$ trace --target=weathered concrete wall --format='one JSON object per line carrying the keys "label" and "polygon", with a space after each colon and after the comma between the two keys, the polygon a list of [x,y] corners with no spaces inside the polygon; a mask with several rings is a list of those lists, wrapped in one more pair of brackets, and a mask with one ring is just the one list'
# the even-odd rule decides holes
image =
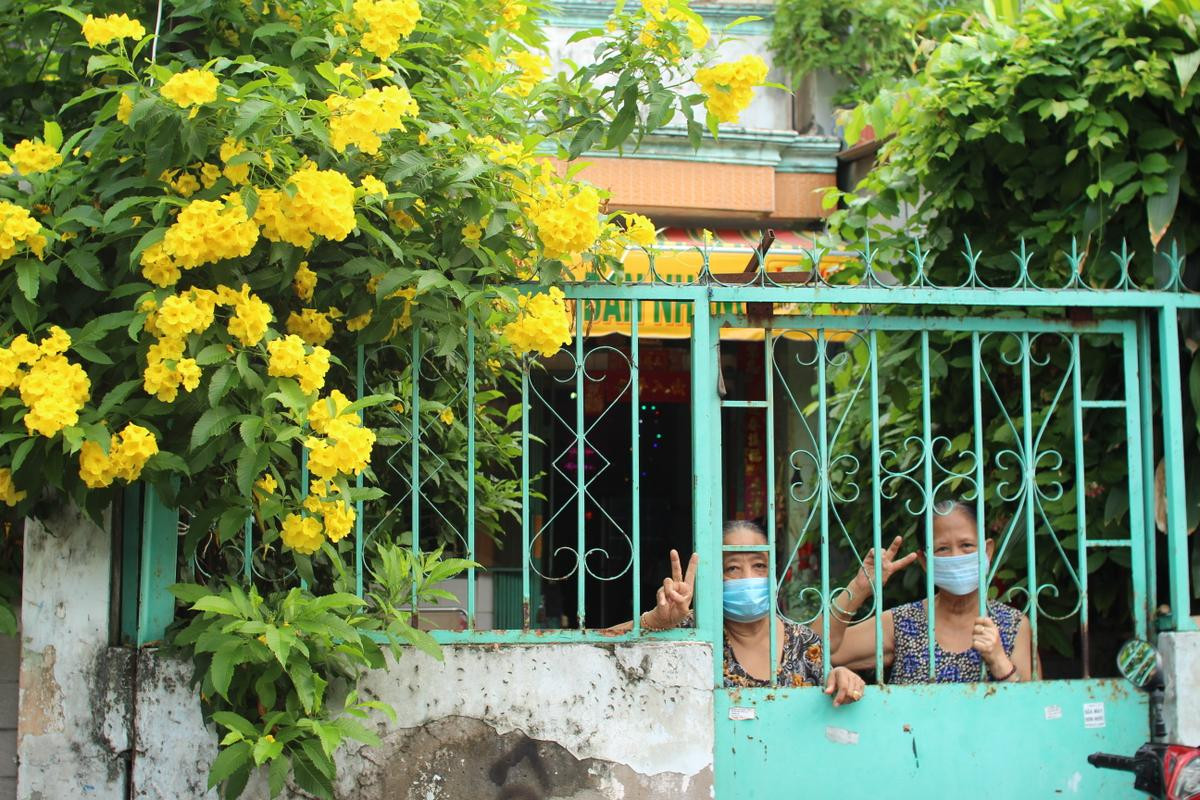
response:
{"label": "weathered concrete wall", "polygon": [[0,639],[0,800],[14,800],[16,796],[17,759],[16,754],[16,734],[19,686],[18,679],[20,646],[19,639],[3,635]]}
{"label": "weathered concrete wall", "polygon": [[19,772],[17,797],[21,800],[62,800],[69,798],[124,800],[129,744],[130,652],[109,647],[111,550],[110,536],[73,508],[66,508],[46,521],[28,520],[25,527],[18,739]]}
{"label": "weathered concrete wall", "polygon": [[[713,717],[710,650],[707,644],[657,643],[622,645],[455,646],[446,648],[443,663],[413,651],[387,672],[371,674],[360,692],[391,703],[399,714],[396,725],[380,720],[381,748],[348,747],[339,753],[339,797],[357,800],[646,800],[661,798],[696,800],[712,797]],[[191,666],[147,653],[140,661],[136,725],[139,744],[133,779],[134,797],[140,800],[181,800],[204,797],[204,775],[214,752],[213,736],[202,728],[195,695],[186,687]],[[252,783],[246,795],[253,798],[262,787]],[[305,797],[294,789],[288,796]]]}
{"label": "weathered concrete wall", "polygon": [[1166,680],[1164,709],[1167,728],[1167,741],[1200,747],[1200,632],[1161,633],[1158,640],[1163,659],[1163,664]]}

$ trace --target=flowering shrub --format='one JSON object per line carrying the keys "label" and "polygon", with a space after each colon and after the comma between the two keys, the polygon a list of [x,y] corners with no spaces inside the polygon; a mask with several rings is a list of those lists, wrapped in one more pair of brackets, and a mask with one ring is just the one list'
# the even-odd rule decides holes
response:
{"label": "flowering shrub", "polygon": [[[185,560],[207,542],[220,548],[252,528],[254,569],[267,604],[284,602],[298,575],[315,603],[337,586],[359,502],[385,504],[378,451],[412,438],[393,420],[414,391],[439,422],[423,443],[458,470],[468,469],[462,415],[473,413],[485,434],[475,458],[500,464],[516,456],[501,432],[507,417],[491,405],[526,353],[551,353],[571,338],[570,309],[553,284],[577,260],[612,261],[616,246],[653,243],[653,222],[607,212],[604,191],[565,175],[559,166],[587,150],[616,147],[681,115],[696,143],[704,127],[694,114],[705,95],[678,92],[714,57],[714,43],[697,15],[678,0],[617,12],[603,31],[588,32],[596,47],[588,65],[552,74],[537,8],[509,0],[378,0],[282,2],[177,0],[160,23],[133,4],[109,16],[57,7],[64,33],[47,44],[56,84],[75,87],[59,114],[30,132],[23,117],[0,115],[0,304],[0,502],[28,514],[39,500],[69,499],[96,515],[124,483],[147,481],[167,503],[191,510]],[[309,777],[307,791],[328,797],[330,781],[305,747],[328,710],[319,696],[286,724],[276,717],[284,696],[255,688],[228,708],[263,732],[251,753],[228,736],[212,780],[236,795],[250,763]],[[705,80],[710,123],[736,116],[766,73],[745,59]],[[424,382],[407,366],[384,363],[387,344],[423,331],[441,372]],[[514,479],[480,475],[477,520],[488,531],[519,490]],[[465,382],[461,352],[470,329],[479,355],[477,408],[455,412],[450,397]],[[221,579],[240,572],[219,564],[208,590],[188,589],[183,599],[206,615],[231,591]],[[359,345],[372,354],[366,396],[354,403],[354,356]],[[395,607],[379,599],[345,623],[369,627],[372,613],[396,622]],[[267,669],[269,645],[244,662],[251,678]],[[400,540],[408,531],[385,527],[369,547]],[[206,664],[200,641],[177,639]],[[512,284],[532,281],[531,294],[520,294]]]}

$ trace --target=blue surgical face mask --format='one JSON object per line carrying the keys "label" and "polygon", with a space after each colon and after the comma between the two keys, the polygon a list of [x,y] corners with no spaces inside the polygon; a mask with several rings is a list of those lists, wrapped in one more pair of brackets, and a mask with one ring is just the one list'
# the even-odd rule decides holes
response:
{"label": "blue surgical face mask", "polygon": [[[936,586],[951,594],[962,596],[968,595],[979,589],[979,574],[980,558],[978,553],[955,556],[933,556],[933,581]],[[985,572],[989,562],[985,553],[983,560]]]}
{"label": "blue surgical face mask", "polygon": [[766,577],[750,577],[752,578],[731,579],[723,581],[723,601],[724,617],[737,622],[752,622],[760,619],[767,615],[770,605],[771,589],[770,580]]}

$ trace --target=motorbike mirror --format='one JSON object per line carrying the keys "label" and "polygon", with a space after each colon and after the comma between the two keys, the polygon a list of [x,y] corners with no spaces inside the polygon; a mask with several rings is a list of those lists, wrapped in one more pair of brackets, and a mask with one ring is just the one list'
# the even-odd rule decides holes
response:
{"label": "motorbike mirror", "polygon": [[1119,670],[1124,677],[1140,689],[1151,689],[1161,682],[1162,674],[1161,656],[1150,642],[1138,639],[1133,639],[1124,643],[1117,656],[1117,663]]}

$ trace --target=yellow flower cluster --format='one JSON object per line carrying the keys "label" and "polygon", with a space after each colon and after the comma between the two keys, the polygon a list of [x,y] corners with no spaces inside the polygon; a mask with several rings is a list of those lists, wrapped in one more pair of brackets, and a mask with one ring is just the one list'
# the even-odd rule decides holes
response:
{"label": "yellow flower cluster", "polygon": [[322,527],[320,521],[311,517],[304,517],[298,514],[288,514],[281,527],[281,540],[285,546],[303,554],[310,555],[318,550],[323,542]]}
{"label": "yellow flower cluster", "polygon": [[753,89],[763,83],[768,71],[765,62],[757,55],[746,55],[737,61],[723,63],[698,70],[694,79],[707,97],[706,108],[720,123],[736,123],[741,113],[753,100]]}
{"label": "yellow flower cluster", "polygon": [[289,334],[295,334],[311,345],[322,345],[329,340],[333,334],[333,327],[329,314],[312,308],[304,308],[299,313],[291,312],[286,322],[286,327]]}
{"label": "yellow flower cluster", "polygon": [[324,379],[330,364],[330,352],[321,346],[313,346],[311,354],[307,352],[303,339],[296,335],[291,334],[285,337],[274,339],[267,346],[269,354],[268,375],[274,377],[292,377],[297,379],[302,391],[308,394],[319,390],[324,384]]}
{"label": "yellow flower cluster", "polygon": [[504,327],[503,332],[519,356],[531,352],[537,352],[546,357],[552,356],[564,345],[572,340],[571,323],[564,295],[557,287],[552,287],[548,292],[521,296],[519,300],[521,312],[518,318]]}
{"label": "yellow flower cluster", "polygon": [[32,218],[27,209],[5,200],[0,200],[0,263],[16,254],[20,246],[24,245],[40,259],[43,255],[47,240],[41,233],[43,229],[39,222]]}
{"label": "yellow flower cluster", "polygon": [[143,374],[143,388],[147,393],[155,396],[163,402],[173,402],[177,397],[181,385],[188,393],[198,388],[201,376],[201,370],[194,358],[183,358],[185,343],[182,338],[168,338],[159,340],[149,348],[147,355],[147,366]]}
{"label": "yellow flower cluster", "polygon": [[232,306],[233,312],[227,325],[227,331],[245,346],[250,347],[259,343],[266,333],[273,316],[270,305],[251,293],[249,285],[243,284],[239,293],[229,289],[221,292],[223,304]]}
{"label": "yellow flower cluster", "polygon": [[455,417],[452,407],[446,407],[440,412],[438,416],[441,422],[448,426],[454,425]]}
{"label": "yellow flower cluster", "polygon": [[245,152],[247,148],[242,141],[226,138],[219,149],[220,160],[225,164],[223,171],[224,176],[235,185],[244,185],[249,181],[250,163],[242,163],[231,165],[228,162],[238,155]]}
{"label": "yellow flower cluster", "polygon": [[388,190],[386,184],[381,180],[371,175],[365,175],[360,182],[360,186],[363,190],[365,196],[379,196],[386,197]]}
{"label": "yellow flower cluster", "polygon": [[275,493],[278,487],[278,483],[272,474],[268,473],[264,473],[254,484],[255,489],[259,490],[265,494],[271,494]]}
{"label": "yellow flower cluster", "polygon": [[216,100],[219,83],[218,77],[210,71],[199,69],[189,69],[175,74],[162,85],[159,93],[165,98],[173,102],[182,108],[193,106],[198,107]]}
{"label": "yellow flower cluster", "polygon": [[10,468],[2,468],[0,471],[0,501],[11,507],[15,506],[28,495],[25,491],[18,491],[12,479],[12,474]]}
{"label": "yellow flower cluster", "polygon": [[367,31],[362,38],[362,47],[381,59],[389,58],[398,48],[400,41],[410,35],[421,17],[421,12],[417,0],[355,0],[353,7],[354,16],[358,22],[367,26]]}
{"label": "yellow flower cluster", "polygon": [[547,257],[564,259],[576,257],[593,246],[600,232],[600,196],[596,189],[588,184],[551,183],[529,203],[526,211],[544,247]]}
{"label": "yellow flower cluster", "polygon": [[137,480],[148,460],[159,451],[156,439],[152,432],[141,426],[129,422],[119,435],[112,434],[108,453],[98,443],[91,441],[84,442],[79,457],[79,475],[87,487],[92,489],[107,487],[118,477],[129,483]]}
{"label": "yellow flower cluster", "polygon": [[189,197],[202,187],[196,176],[185,170],[166,170],[160,174],[159,179],[178,195],[185,198]]}
{"label": "yellow flower cluster", "polygon": [[518,97],[526,97],[531,93],[538,83],[542,81],[551,64],[549,58],[526,51],[522,51],[513,55],[512,60],[518,71],[514,84],[505,89],[506,93]]}
{"label": "yellow flower cluster", "polygon": [[181,278],[181,272],[170,257],[163,249],[162,243],[158,242],[146,248],[140,256],[140,264],[142,273],[145,278],[157,286],[165,288],[174,284]]}
{"label": "yellow flower cluster", "polygon": [[294,290],[298,298],[305,302],[311,302],[313,297],[318,280],[318,276],[310,269],[307,261],[301,261],[294,276],[293,285]]}
{"label": "yellow flower cluster", "polygon": [[[53,326],[49,336],[39,345],[35,345],[23,334],[16,336],[7,348],[0,348],[0,390],[16,387],[27,410],[24,420],[27,431],[49,437],[78,422],[78,412],[90,397],[90,380],[80,365],[70,363],[63,355],[71,344],[70,336],[61,328]],[[21,366],[29,366],[28,372]]]}
{"label": "yellow flower cluster", "polygon": [[626,225],[625,234],[630,241],[642,247],[649,247],[653,245],[656,239],[656,230],[652,220],[642,215],[630,213],[623,214]]}
{"label": "yellow flower cluster", "polygon": [[364,428],[357,414],[345,411],[351,402],[340,391],[334,390],[325,398],[319,400],[309,409],[308,422],[314,432],[321,436],[310,436],[306,442],[309,452],[308,464],[313,475],[325,481],[331,480],[339,474],[354,475],[364,470],[369,463],[375,435],[371,430]]}
{"label": "yellow flower cluster", "polygon": [[310,436],[305,443],[309,450],[308,466],[313,475],[326,480],[333,480],[338,474],[355,475],[363,471],[369,463],[375,436],[374,432],[363,427],[356,414],[341,414],[326,423],[323,437]]}
{"label": "yellow flower cluster", "polygon": [[520,142],[504,142],[490,135],[481,137],[470,136],[468,140],[480,147],[488,159],[499,165],[506,166],[518,166],[525,160],[526,152],[524,145]]}
{"label": "yellow flower cluster", "polygon": [[48,171],[60,165],[63,160],[62,156],[54,149],[39,139],[30,140],[26,139],[20,141],[14,146],[9,161],[25,176]]}
{"label": "yellow flower cluster", "polygon": [[[312,514],[322,518],[324,533],[332,542],[338,542],[351,532],[356,518],[356,514],[353,508],[344,500],[332,498],[326,498],[322,495],[310,494],[304,501],[304,508]],[[314,485],[320,485],[320,482],[314,481]]]}
{"label": "yellow flower cluster", "polygon": [[162,243],[162,252],[171,259],[175,266],[187,269],[229,258],[244,257],[250,253],[258,239],[259,229],[249,218],[237,195],[229,195],[226,201],[195,200],[190,203],[179,214],[164,236]]}
{"label": "yellow flower cluster", "polygon": [[382,143],[379,135],[394,130],[405,130],[402,117],[415,117],[419,112],[419,107],[406,87],[390,85],[382,89],[367,89],[360,97],[352,98],[334,94],[325,99],[330,112],[330,134],[332,146],[339,152],[344,152],[349,145],[355,145],[361,152],[372,155],[377,154]]}
{"label": "yellow flower cluster", "polygon": [[259,192],[259,203],[253,220],[262,226],[262,235],[270,241],[285,242],[304,248],[312,246],[315,234],[337,241],[345,239],[356,225],[354,211],[354,186],[344,174],[330,170],[321,170],[311,167],[297,171],[289,180],[289,185],[295,189],[292,195],[278,190],[266,189]]}
{"label": "yellow flower cluster", "polygon": [[82,24],[82,32],[89,46],[94,47],[102,46],[116,40],[127,38],[139,40],[146,35],[145,29],[139,21],[131,20],[126,14],[111,14],[98,19],[89,13]]}
{"label": "yellow flower cluster", "polygon": [[116,116],[119,122],[128,125],[131,117],[134,106],[134,102],[127,93],[123,93],[119,98]]}
{"label": "yellow flower cluster", "polygon": [[[672,5],[668,8],[668,0],[650,0],[643,2],[643,7],[651,17],[641,33],[640,40],[643,45],[650,48],[656,47],[659,39],[659,33],[669,25],[681,22],[686,24],[686,31],[694,49],[699,50],[709,41],[710,33],[697,14],[687,8]],[[678,55],[678,49],[672,45],[669,49],[672,55]]]}

